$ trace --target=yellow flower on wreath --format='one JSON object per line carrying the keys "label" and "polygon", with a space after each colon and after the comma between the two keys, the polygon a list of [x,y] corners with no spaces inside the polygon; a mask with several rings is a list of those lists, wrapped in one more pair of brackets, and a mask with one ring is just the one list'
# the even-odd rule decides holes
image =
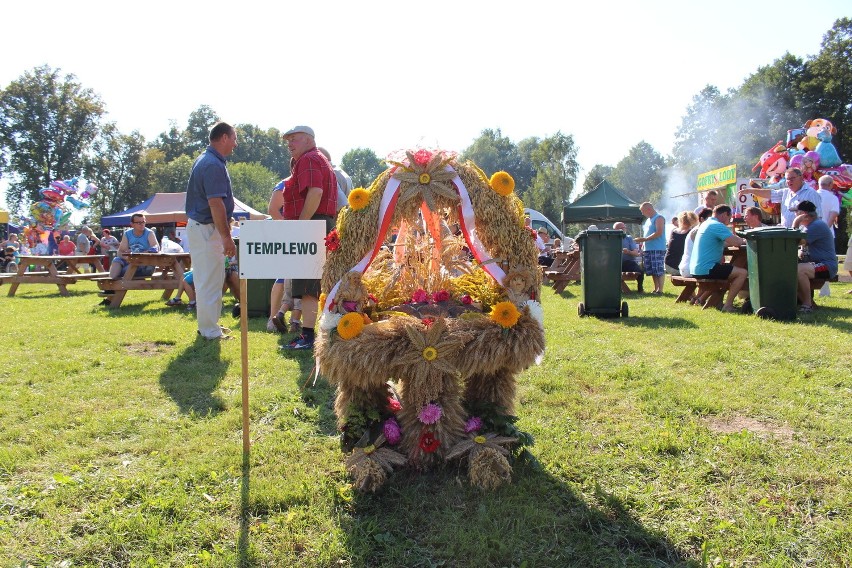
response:
{"label": "yellow flower on wreath", "polygon": [[369,202],[370,197],[370,193],[363,188],[359,187],[352,190],[348,196],[348,203],[350,208],[356,211],[366,207]]}
{"label": "yellow flower on wreath", "polygon": [[348,340],[358,336],[362,331],[365,325],[362,315],[358,312],[349,312],[341,318],[337,325],[337,331],[341,338],[345,340]]}
{"label": "yellow flower on wreath", "polygon": [[493,308],[490,317],[494,321],[504,328],[508,328],[514,326],[517,322],[520,316],[520,313],[516,306],[510,301],[504,301],[496,304]]}
{"label": "yellow flower on wreath", "polygon": [[515,183],[511,175],[504,171],[498,171],[491,176],[489,183],[494,192],[502,196],[508,196],[514,191]]}

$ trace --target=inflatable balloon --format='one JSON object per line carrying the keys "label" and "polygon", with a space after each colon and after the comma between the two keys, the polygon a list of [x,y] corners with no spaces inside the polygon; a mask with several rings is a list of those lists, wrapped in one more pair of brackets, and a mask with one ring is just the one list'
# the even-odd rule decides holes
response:
{"label": "inflatable balloon", "polygon": [[760,170],[759,177],[763,179],[772,178],[780,178],[787,169],[787,163],[788,155],[784,148],[783,142],[779,141],[774,147],[764,153],[757,164],[751,169],[754,171]]}
{"label": "inflatable balloon", "polygon": [[92,197],[97,193],[98,187],[94,184],[90,182],[86,186],[82,193],[80,195],[81,198],[86,199]]}
{"label": "inflatable balloon", "polygon": [[88,203],[86,203],[80,200],[70,196],[68,196],[65,201],[71,204],[75,209],[79,210],[88,207]]}
{"label": "inflatable balloon", "polygon": [[818,153],[814,151],[807,151],[802,158],[802,164],[801,166],[803,177],[806,181],[811,181],[815,179],[815,172],[820,166],[820,157]]}

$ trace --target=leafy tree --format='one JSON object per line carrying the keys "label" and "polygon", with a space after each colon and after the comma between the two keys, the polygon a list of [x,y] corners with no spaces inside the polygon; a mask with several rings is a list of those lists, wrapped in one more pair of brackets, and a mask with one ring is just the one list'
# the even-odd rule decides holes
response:
{"label": "leafy tree", "polygon": [[609,178],[612,174],[614,168],[611,166],[596,164],[589,172],[586,177],[583,185],[583,189],[581,195],[587,193],[596,187],[605,179]]}
{"label": "leafy tree", "polygon": [[505,171],[511,174],[515,181],[516,191],[520,196],[529,190],[535,171],[530,161],[530,154],[538,146],[538,140],[534,138],[527,139],[518,145],[514,144],[509,138],[502,136],[501,129],[485,129],[477,139],[466,149],[462,153],[460,157],[465,160],[471,160],[489,176],[498,171]]}
{"label": "leafy tree", "polygon": [[128,135],[121,134],[113,123],[108,123],[93,143],[91,155],[87,158],[85,166],[85,176],[100,188],[91,201],[93,217],[97,217],[126,209],[149,197],[149,189],[153,170],[158,162],[162,160],[163,154],[160,150],[147,147],[144,138],[137,130]]}
{"label": "leafy tree", "polygon": [[552,136],[541,140],[536,147],[530,154],[530,160],[536,172],[529,191],[521,197],[527,207],[538,210],[551,219],[560,219],[563,205],[573,191],[579,169],[579,165],[576,158],[578,149],[572,135],[568,135],[558,132]]}
{"label": "leafy tree", "polygon": [[220,120],[218,115],[212,108],[207,105],[202,105],[190,113],[188,120],[187,127],[183,134],[186,147],[186,152],[192,157],[196,157],[204,151],[209,144],[209,135],[211,127]]}
{"label": "leafy tree", "polygon": [[234,152],[228,160],[232,163],[255,162],[274,172],[279,178],[284,178],[290,175],[290,154],[285,144],[282,144],[280,130],[273,128],[264,130],[255,125],[245,124],[240,124],[235,126],[238,136],[238,145]]}
{"label": "leafy tree", "polygon": [[368,187],[376,177],[386,169],[386,165],[378,158],[373,150],[366,148],[357,148],[348,151],[343,156],[340,163],[342,169],[352,178],[354,187]]}
{"label": "leafy tree", "polygon": [[280,179],[276,173],[256,162],[249,163],[248,162],[229,164],[228,169],[234,194],[241,201],[263,213],[267,211],[271,190]]}
{"label": "leafy tree", "polygon": [[170,120],[170,127],[167,131],[160,134],[152,146],[160,150],[163,154],[165,161],[171,161],[181,156],[190,154],[182,131],[178,129],[177,123],[173,120]]}
{"label": "leafy tree", "polygon": [[807,118],[815,118],[822,117],[831,120],[838,130],[832,141],[841,157],[847,162],[852,161],[852,116],[852,43],[852,19],[845,17],[837,20],[823,38],[820,53],[806,63],[809,74],[804,80],[802,88],[807,101]]}
{"label": "leafy tree", "polygon": [[50,181],[74,177],[81,173],[86,151],[98,133],[100,118],[104,112],[104,106],[99,97],[90,89],[83,88],[72,73],[61,78],[59,69],[42,66],[25,73],[0,92],[0,144],[8,159],[8,172],[12,173],[6,198],[10,207],[15,211],[39,198],[38,190],[48,185]]}
{"label": "leafy tree", "polygon": [[666,165],[664,158],[647,142],[642,141],[631,148],[627,156],[620,160],[611,173],[610,181],[626,195],[638,203],[649,200],[654,201],[662,194],[663,182],[661,174]]}
{"label": "leafy tree", "polygon": [[677,165],[685,171],[688,177],[723,166],[717,155],[723,118],[722,113],[724,99],[716,86],[706,85],[700,93],[693,97],[693,103],[689,106],[680,126],[676,132],[676,137],[673,151]]}
{"label": "leafy tree", "polygon": [[194,161],[195,160],[187,155],[182,155],[175,159],[170,161],[157,162],[153,167],[151,173],[151,179],[148,191],[149,196],[158,192],[167,193],[176,193],[185,191]]}

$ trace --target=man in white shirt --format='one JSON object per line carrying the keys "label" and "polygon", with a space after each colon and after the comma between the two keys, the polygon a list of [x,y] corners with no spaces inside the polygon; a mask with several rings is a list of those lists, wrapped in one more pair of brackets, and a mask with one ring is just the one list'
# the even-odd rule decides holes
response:
{"label": "man in white shirt", "polygon": [[798,204],[804,201],[809,201],[815,204],[819,213],[821,206],[820,195],[812,188],[804,184],[802,172],[799,168],[791,168],[786,171],[784,180],[776,184],[772,184],[764,188],[754,186],[738,191],[738,196],[750,194],[765,199],[769,198],[771,203],[781,203],[781,225],[786,228],[792,228],[792,224],[798,213]]}
{"label": "man in white shirt", "polygon": [[[834,181],[829,175],[824,175],[819,178],[817,192],[821,198],[820,211],[820,215],[822,219],[828,226],[831,231],[832,236],[836,236],[834,226],[840,211],[840,202],[837,196],[831,191],[833,187]],[[830,296],[830,287],[829,282],[825,282],[819,294],[822,297]]]}

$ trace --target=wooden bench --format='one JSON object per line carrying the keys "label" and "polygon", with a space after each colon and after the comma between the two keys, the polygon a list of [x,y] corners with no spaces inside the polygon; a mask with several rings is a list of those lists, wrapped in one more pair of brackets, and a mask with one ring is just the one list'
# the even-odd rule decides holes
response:
{"label": "wooden bench", "polygon": [[59,277],[65,280],[94,280],[99,279],[104,277],[108,277],[109,272],[95,272],[91,273],[70,273],[60,274]]}
{"label": "wooden bench", "polygon": [[621,289],[623,293],[627,293],[631,292],[631,291],[625,282],[632,281],[638,281],[639,277],[643,275],[643,273],[637,272],[621,272]]}
{"label": "wooden bench", "polygon": [[696,295],[700,295],[709,291],[709,295],[701,308],[706,309],[720,306],[724,297],[724,293],[728,290],[729,284],[728,280],[699,279],[671,275],[670,279],[673,286],[684,287],[676,299],[676,302],[690,302]]}
{"label": "wooden bench", "polygon": [[553,282],[554,293],[558,294],[562,292],[569,282],[574,281],[579,281],[580,277],[580,268],[579,251],[574,251],[567,253],[558,253],[555,259],[549,270],[544,270],[544,276]]}

